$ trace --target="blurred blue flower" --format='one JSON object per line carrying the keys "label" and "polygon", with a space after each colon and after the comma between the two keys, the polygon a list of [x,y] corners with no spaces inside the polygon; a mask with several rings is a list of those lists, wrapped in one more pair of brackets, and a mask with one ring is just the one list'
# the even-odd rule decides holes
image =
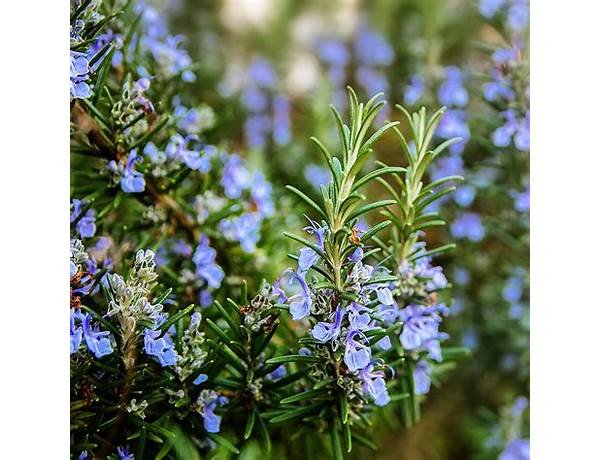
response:
{"label": "blurred blue flower", "polygon": [[528,212],[530,209],[530,188],[529,183],[526,188],[522,193],[517,192],[513,192],[512,195],[514,199],[514,209],[520,212]]}
{"label": "blurred blue flower", "polygon": [[338,40],[332,39],[325,40],[322,40],[317,43],[317,53],[320,59],[330,66],[338,68],[342,68],[346,66],[350,59],[350,54],[344,43]]}
{"label": "blurred blue flower", "polygon": [[[317,263],[320,257],[316,251],[308,247],[302,247],[300,251],[298,263],[298,273],[306,273],[311,267]],[[322,252],[324,249],[324,242],[326,227],[321,227],[315,222],[311,221],[311,224],[303,229],[307,232],[314,235],[316,239],[316,245]]]}
{"label": "blurred blue flower", "polygon": [[415,74],[410,77],[410,84],[405,88],[404,93],[404,103],[407,105],[414,105],[418,102],[422,95],[424,91],[424,81],[423,77],[417,74]]}
{"label": "blurred blue flower", "polygon": [[281,95],[276,95],[273,100],[273,139],[276,144],[281,146],[289,143],[291,137],[290,124],[290,104],[288,99]]}
{"label": "blurred blue flower", "polygon": [[422,305],[415,305],[411,304],[399,311],[399,315],[404,324],[400,336],[400,340],[403,347],[407,350],[415,350],[421,348],[428,340],[437,338],[438,334],[438,329],[441,319],[435,307],[426,307]]}
{"label": "blurred blue flower", "polygon": [[530,441],[527,439],[517,439],[512,441],[508,444],[503,452],[499,456],[498,460],[530,460]]}
{"label": "blurred blue flower", "polygon": [[440,103],[446,106],[452,106],[463,107],[468,103],[469,97],[467,91],[463,85],[464,76],[461,70],[457,67],[453,66],[446,67],[446,80],[442,83],[438,89],[438,99]]}
{"label": "blurred blue flower", "polygon": [[491,18],[503,7],[507,0],[480,0],[479,7],[479,11],[484,17]]}
{"label": "blurred blue flower", "polygon": [[320,185],[324,185],[329,184],[332,178],[330,170],[328,168],[322,167],[314,164],[310,164],[304,168],[304,177],[308,183],[314,187],[316,191],[320,190]]}
{"label": "blurred blue flower", "polygon": [[485,235],[485,229],[478,214],[471,212],[464,212],[457,217],[451,226],[451,233],[456,238],[466,238],[474,242],[478,242],[482,240]]}
{"label": "blurred blue flower", "polygon": [[394,58],[394,51],[382,35],[374,31],[364,28],[359,32],[354,43],[356,53],[359,61],[364,64],[372,66],[385,66],[391,64]]}
{"label": "blurred blue flower", "polygon": [[266,375],[266,378],[269,380],[274,381],[278,380],[282,378],[286,375],[286,369],[284,365],[282,364],[273,371]]}
{"label": "blurred blue flower", "polygon": [[429,392],[430,388],[431,378],[430,380],[431,369],[428,363],[424,360],[419,360],[416,364],[413,371],[413,378],[414,382],[415,394],[419,395],[423,395]]}
{"label": "blurred blue flower", "polygon": [[226,158],[223,170],[223,175],[221,180],[221,184],[224,188],[225,193],[228,198],[233,199],[239,198],[243,190],[245,190],[250,184],[250,178],[249,173],[240,157],[233,153]]}
{"label": "blurred blue flower", "polygon": [[277,78],[274,70],[270,63],[265,58],[259,57],[253,60],[248,70],[250,78],[254,83],[260,87],[267,88],[271,88],[277,83]]}
{"label": "blurred blue flower", "polygon": [[508,19],[508,24],[510,28],[516,31],[520,31],[524,30],[527,26],[529,21],[529,9],[528,0],[513,0],[513,4],[509,7],[507,19]]}
{"label": "blurred blue flower", "polygon": [[436,129],[436,135],[444,139],[449,139],[457,136],[463,140],[454,144],[449,147],[450,153],[454,155],[462,153],[466,144],[470,137],[470,131],[469,126],[466,120],[467,116],[464,110],[452,109],[446,111]]}
{"label": "blurred blue flower", "polygon": [[260,239],[261,216],[257,213],[245,213],[240,216],[221,220],[219,223],[219,229],[227,240],[239,242],[242,249],[246,252],[251,253],[256,249],[256,245]]}
{"label": "blurred blue flower", "polygon": [[205,280],[210,288],[219,288],[224,277],[224,273],[221,267],[215,262],[216,258],[216,250],[209,246],[209,241],[207,235],[201,235],[199,243],[195,251],[192,259],[196,266],[196,275],[201,279]]}
{"label": "blurred blue flower", "polygon": [[466,184],[461,186],[457,188],[453,196],[455,202],[462,207],[469,207],[472,203],[475,197],[476,193],[475,188],[471,185]]}
{"label": "blurred blue flower", "polygon": [[192,383],[195,385],[199,385],[203,383],[208,380],[208,376],[205,374],[201,373],[194,379]]}

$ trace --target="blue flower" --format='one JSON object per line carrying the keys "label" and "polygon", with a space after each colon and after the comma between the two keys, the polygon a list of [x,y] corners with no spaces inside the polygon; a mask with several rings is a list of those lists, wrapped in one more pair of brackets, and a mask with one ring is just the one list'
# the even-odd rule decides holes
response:
{"label": "blue flower", "polygon": [[530,139],[529,130],[529,111],[522,120],[518,120],[516,114],[511,109],[500,114],[505,120],[505,124],[494,131],[492,135],[492,142],[498,147],[505,147],[509,146],[513,137],[515,145],[519,150],[525,151],[529,150],[529,137]]}
{"label": "blue flower", "polygon": [[422,76],[415,74],[410,77],[410,84],[405,88],[404,93],[404,103],[407,105],[414,105],[418,102],[422,95],[424,90],[424,80]]}
{"label": "blue flower", "polygon": [[76,353],[80,347],[83,335],[83,330],[81,326],[76,327],[75,323],[75,319],[81,320],[79,313],[72,308],[70,311],[70,354]]}
{"label": "blue flower", "polygon": [[231,241],[238,241],[242,249],[246,252],[250,253],[254,251],[258,242],[260,239],[260,234],[261,216],[257,213],[245,213],[240,216],[232,218],[224,219],[219,222],[219,229],[225,238]]}
{"label": "blue flower", "polygon": [[272,199],[272,186],[265,178],[261,172],[256,171],[253,175],[251,189],[251,196],[254,204],[260,217],[263,218],[271,217],[274,213],[274,205]]}
{"label": "blue flower", "polygon": [[479,10],[482,15],[487,18],[491,18],[496,15],[497,12],[503,7],[507,0],[481,0],[479,4]]}
{"label": "blue flower", "polygon": [[428,363],[424,360],[419,360],[416,364],[413,371],[414,390],[416,395],[423,395],[429,392],[431,382],[430,377],[431,369]]}
{"label": "blue flower", "polygon": [[475,197],[476,193],[475,188],[471,185],[463,185],[457,188],[453,196],[454,200],[458,204],[462,207],[467,207],[471,205]]}
{"label": "blue flower", "polygon": [[266,88],[270,88],[274,86],[277,81],[277,77],[273,68],[269,62],[264,58],[260,57],[253,60],[248,71],[252,82],[261,87]]}
{"label": "blue flower", "polygon": [[200,374],[194,379],[192,383],[195,385],[199,385],[203,383],[208,380],[208,376],[207,375],[202,373],[203,374]]}
{"label": "blue flower", "polygon": [[463,75],[460,69],[454,66],[446,67],[446,78],[445,82],[441,84],[438,90],[438,99],[442,105],[451,106],[463,107],[467,104],[469,97],[467,92],[463,85]]}
{"label": "blue flower", "polygon": [[254,87],[250,87],[245,89],[242,93],[241,98],[242,105],[247,109],[254,113],[258,113],[262,112],[267,109],[268,103],[268,96],[265,92],[258,88]]}
{"label": "blue flower", "polygon": [[117,454],[119,458],[119,460],[135,460],[134,454],[129,452],[128,446],[124,446],[126,447],[117,447]]}
{"label": "blue flower", "polygon": [[361,332],[354,330],[349,332],[346,341],[346,345],[344,355],[344,362],[350,371],[353,372],[365,368],[370,363],[371,357],[371,351],[368,346],[354,340],[354,337],[358,335],[367,339]]}
{"label": "blue flower", "polygon": [[70,94],[72,98],[84,99],[90,97],[92,93],[91,89],[88,83],[90,70],[88,60],[86,54],[74,51],[70,51]]}
{"label": "blue flower", "polygon": [[289,143],[291,137],[290,118],[290,104],[288,99],[281,95],[276,95],[273,100],[273,139],[275,143],[280,146]]}
{"label": "blue flower", "polygon": [[177,354],[174,343],[168,332],[160,338],[161,330],[145,329],[144,334],[144,347],[146,354],[157,358],[162,367],[175,365],[177,360]]}
{"label": "blue flower", "polygon": [[214,391],[203,391],[198,399],[198,407],[200,412],[203,417],[203,424],[206,431],[210,433],[218,433],[220,429],[221,416],[215,414],[214,412],[218,405],[223,406],[228,403],[228,398],[219,395]]}
{"label": "blue flower", "polygon": [[[299,320],[304,318],[309,315],[312,305],[312,296],[304,277],[288,269],[281,274],[274,286],[275,293],[278,294],[280,302],[285,302],[289,303],[289,310],[294,320]],[[281,285],[287,276],[288,277],[287,286],[297,291],[296,293],[288,297],[288,295],[282,290]]]}
{"label": "blue flower", "polygon": [[505,284],[502,294],[504,300],[510,303],[518,302],[522,296],[524,284],[523,277],[518,274],[510,277]]}
{"label": "blue flower", "polygon": [[[171,138],[169,143],[166,148],[165,152],[169,158],[173,158],[182,162],[189,168],[193,170],[197,170],[203,173],[208,173],[211,168],[211,164],[212,154],[206,154],[202,155],[201,152],[188,148],[188,145],[193,141],[197,141],[198,137],[193,134],[188,134],[185,138],[179,134],[175,134]],[[205,152],[211,152],[209,150]]]}
{"label": "blue flower", "polygon": [[526,439],[517,439],[512,441],[507,445],[505,449],[498,458],[498,460],[530,460],[530,440]]}
{"label": "blue flower", "polygon": [[527,0],[513,0],[513,3],[510,7],[508,11],[508,24],[510,28],[516,31],[521,31],[526,28],[529,21],[529,6]]}
{"label": "blue flower", "polygon": [[376,371],[373,370],[374,366],[370,363],[360,371],[359,376],[363,384],[362,387],[363,393],[370,396],[374,401],[377,406],[385,406],[391,401],[385,385],[384,372],[380,370]]}
{"label": "blue flower", "polygon": [[[96,231],[95,216],[95,211],[90,208],[85,212],[84,216],[80,218],[76,225],[76,229],[81,238],[90,238],[94,236]],[[80,215],[83,211],[82,208],[87,204],[86,200],[73,199],[72,203],[73,209],[70,218],[70,222],[73,223]]]}
{"label": "blue flower", "polygon": [[450,146],[449,149],[450,153],[454,155],[459,154],[463,151],[467,141],[470,137],[470,131],[469,126],[466,120],[467,116],[464,110],[453,109],[451,110],[447,110],[441,119],[436,129],[436,133],[440,138],[448,139],[456,137],[460,137],[462,140]]}
{"label": "blue flower", "polygon": [[320,41],[317,45],[317,53],[321,60],[322,60],[327,64],[334,67],[344,67],[348,64],[350,57],[349,51],[341,41],[331,39]]}
{"label": "blue flower", "polygon": [[129,154],[127,161],[125,166],[112,160],[108,164],[108,169],[118,176],[120,176],[120,184],[123,191],[127,193],[138,193],[144,191],[145,187],[145,180],[143,174],[134,169],[135,162],[142,160],[141,156],[137,156],[137,152],[134,148]]}
{"label": "blue flower", "polygon": [[466,238],[474,242],[478,242],[482,240],[485,235],[485,229],[478,214],[470,212],[465,212],[454,220],[451,226],[451,233],[456,238]]}
{"label": "blue flower", "polygon": [[528,212],[530,209],[530,188],[528,183],[526,190],[520,193],[518,192],[513,192],[512,195],[514,199],[514,209],[520,212]]}
{"label": "blue flower", "polygon": [[[305,273],[313,266],[317,263],[320,257],[318,253],[313,248],[305,247],[300,250],[298,265],[298,273]],[[311,234],[314,234],[316,239],[316,245],[322,252],[324,249],[324,242],[326,227],[322,227],[311,220],[311,225],[307,226],[304,230]]]}
{"label": "blue flower", "polygon": [[100,358],[113,352],[112,345],[109,336],[111,334],[107,331],[100,331],[97,323],[93,329],[91,323],[92,316],[88,314],[84,316],[82,322],[84,339],[89,350],[96,358]]}
{"label": "blue flower", "polygon": [[357,36],[354,44],[356,53],[359,60],[363,64],[376,66],[379,65],[390,65],[394,58],[394,54],[393,50],[382,35],[376,32],[364,28]]}
{"label": "blue flower", "polygon": [[333,320],[333,323],[319,322],[313,327],[311,332],[312,336],[317,340],[323,343],[328,342],[338,337],[341,332],[341,325],[344,314],[342,310],[338,307],[335,312],[330,315],[329,319]]}
{"label": "blue flower", "polygon": [[282,378],[286,375],[286,369],[284,365],[281,365],[278,367],[273,371],[266,375],[266,378],[269,380],[274,381],[278,380]]}
{"label": "blue flower", "polygon": [[219,288],[224,277],[224,273],[220,266],[215,263],[216,257],[216,250],[210,247],[208,237],[205,235],[201,235],[199,244],[194,253],[193,260],[196,266],[196,273],[198,277],[206,281],[211,288]]}
{"label": "blue flower", "polygon": [[221,180],[221,184],[224,188],[225,193],[228,198],[233,199],[239,198],[243,190],[245,190],[250,184],[250,180],[249,173],[240,157],[235,154],[227,156],[223,170],[223,175]]}
{"label": "blue flower", "polygon": [[400,336],[400,340],[403,347],[408,350],[416,350],[421,348],[431,339],[437,338],[438,334],[438,327],[441,319],[437,313],[437,307],[426,307],[422,305],[413,305],[411,304],[399,311],[400,318],[404,323]]}

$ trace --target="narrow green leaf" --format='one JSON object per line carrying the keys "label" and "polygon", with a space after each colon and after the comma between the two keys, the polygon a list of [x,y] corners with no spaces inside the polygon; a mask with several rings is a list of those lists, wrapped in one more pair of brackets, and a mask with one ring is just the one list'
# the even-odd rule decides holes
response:
{"label": "narrow green leaf", "polygon": [[373,171],[365,175],[356,182],[353,187],[352,192],[357,190],[371,181],[383,175],[391,173],[398,173],[406,171],[406,168],[400,167],[383,167],[385,168],[380,168]]}
{"label": "narrow green leaf", "polygon": [[327,219],[327,215],[312,199],[307,196],[302,192],[296,188],[290,185],[284,186],[289,190],[295,194],[318,213],[319,215],[325,219]]}
{"label": "narrow green leaf", "polygon": [[260,431],[265,445],[265,452],[270,453],[272,446],[270,436],[265,422],[261,414],[257,414],[258,418]]}
{"label": "narrow green leaf", "polygon": [[323,407],[324,403],[318,403],[313,405],[301,407],[289,410],[282,414],[274,417],[269,420],[269,423],[279,423],[289,421],[309,414],[317,411]]}
{"label": "narrow green leaf", "polygon": [[160,327],[161,333],[159,337],[164,336],[168,329],[180,319],[189,314],[194,308],[196,305],[192,304],[185,308],[186,309],[181,310],[167,319]]}
{"label": "narrow green leaf", "polygon": [[303,355],[285,355],[271,358],[265,361],[266,364],[279,364],[291,362],[302,362],[313,363],[320,362],[323,360],[318,357],[310,355],[307,356]]}
{"label": "narrow green leaf", "polygon": [[247,420],[244,435],[244,439],[247,440],[251,435],[254,427],[256,416],[256,410],[254,407],[250,412]]}
{"label": "narrow green leaf", "polygon": [[222,436],[215,433],[206,433],[207,436],[217,444],[223,447],[230,452],[237,455],[241,452],[229,441],[229,440]]}
{"label": "narrow green leaf", "polygon": [[395,204],[395,200],[382,200],[363,206],[356,210],[348,216],[348,221],[358,217],[363,214],[370,211],[380,207],[389,206]]}
{"label": "narrow green leaf", "polygon": [[340,414],[341,422],[345,425],[348,421],[349,410],[348,407],[348,401],[346,395],[339,391],[338,396],[338,401],[340,409]]}
{"label": "narrow green leaf", "polygon": [[280,404],[289,404],[300,401],[311,399],[314,397],[324,395],[328,393],[328,389],[321,389],[317,390],[311,390],[293,395],[280,400]]}
{"label": "narrow green leaf", "polygon": [[336,418],[333,422],[331,425],[330,430],[330,436],[332,445],[332,449],[333,455],[335,460],[343,460],[343,453],[341,444],[340,440],[338,423]]}

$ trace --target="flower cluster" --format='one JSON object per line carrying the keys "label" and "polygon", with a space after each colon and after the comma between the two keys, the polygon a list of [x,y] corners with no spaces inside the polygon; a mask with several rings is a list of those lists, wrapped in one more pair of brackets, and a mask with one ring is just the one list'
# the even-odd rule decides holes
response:
{"label": "flower cluster", "polygon": [[277,92],[277,76],[271,64],[264,58],[257,57],[252,61],[247,71],[248,79],[241,95],[241,102],[243,106],[249,113],[244,125],[244,130],[247,142],[250,147],[258,149],[263,149],[271,137],[276,145],[280,146],[288,143],[291,135],[290,128],[290,102],[286,96]]}

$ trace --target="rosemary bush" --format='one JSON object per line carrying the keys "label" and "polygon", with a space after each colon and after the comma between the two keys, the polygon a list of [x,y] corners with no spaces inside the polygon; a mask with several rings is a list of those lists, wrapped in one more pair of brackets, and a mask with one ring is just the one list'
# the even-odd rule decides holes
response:
{"label": "rosemary bush", "polygon": [[[278,458],[370,458],[390,431],[408,436],[422,417],[437,418],[435,403],[421,408],[429,393],[460,391],[488,371],[488,389],[513,385],[494,408],[463,427],[486,458],[502,453],[504,459],[519,458],[528,449],[526,399],[518,396],[528,378],[527,304],[529,88],[524,33],[527,9],[521,2],[483,2],[458,17],[443,17],[439,4],[424,13],[418,1],[368,7],[376,18],[400,12],[410,18],[422,14],[434,42],[478,14],[504,38],[506,47],[480,47],[487,66],[479,73],[463,65],[441,65],[440,50],[401,49],[363,17],[351,42],[324,33],[310,44],[323,74],[314,91],[294,100],[275,64],[294,43],[277,28],[265,33],[279,49],[270,56],[253,53],[238,85],[226,52],[215,51],[210,21],[187,36],[172,35],[166,11],[138,0],[75,0],[71,2],[71,255],[70,266],[71,454],[73,458]],[[448,49],[466,46],[450,33]],[[401,27],[397,36],[413,37],[411,28]],[[382,93],[404,104],[387,104]],[[517,372],[518,384],[504,382]],[[208,17],[209,6],[195,6]],[[278,14],[298,14],[284,8]]]}

